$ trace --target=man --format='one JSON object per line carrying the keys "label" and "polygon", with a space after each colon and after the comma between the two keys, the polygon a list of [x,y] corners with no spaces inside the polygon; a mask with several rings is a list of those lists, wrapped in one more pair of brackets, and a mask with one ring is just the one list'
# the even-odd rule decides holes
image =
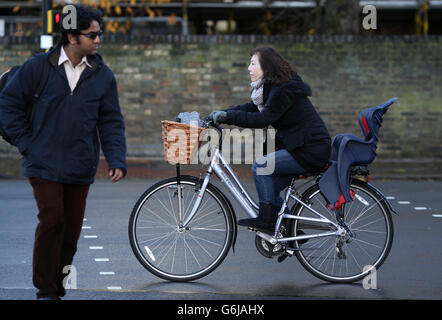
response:
{"label": "man", "polygon": [[67,276],[63,271],[64,267],[71,265],[77,248],[77,242],[81,231],[89,185],[93,183],[99,161],[100,143],[109,167],[109,176],[114,183],[126,176],[126,146],[123,117],[119,105],[116,80],[112,72],[103,62],[97,51],[100,43],[102,18],[100,12],[90,8],[76,6],[77,22],[77,29],[62,30],[62,41],[58,46],[46,53],[46,61],[49,65],[49,75],[46,85],[37,102],[33,105],[30,120],[26,116],[26,110],[36,89],[37,70],[41,70],[37,64],[39,60],[35,57],[29,59],[11,79],[0,95],[0,121],[3,128],[24,157],[22,168],[23,175],[28,178],[32,186],[39,211],[35,238],[33,258],[33,282],[38,290],[37,299],[58,299],[66,294],[62,280]]}

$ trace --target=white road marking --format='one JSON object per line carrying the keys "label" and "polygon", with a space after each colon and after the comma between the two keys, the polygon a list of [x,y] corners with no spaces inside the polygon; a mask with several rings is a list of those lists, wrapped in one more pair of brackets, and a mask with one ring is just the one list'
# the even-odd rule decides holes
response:
{"label": "white road marking", "polygon": [[110,286],[106,288],[109,290],[121,290],[123,289],[119,286]]}
{"label": "white road marking", "polygon": [[436,218],[442,218],[442,214],[433,214],[432,216]]}
{"label": "white road marking", "polygon": [[95,258],[94,260],[97,262],[107,262],[110,260],[107,258]]}
{"label": "white road marking", "polygon": [[90,246],[89,249],[94,250],[101,250],[104,248],[101,246]]}
{"label": "white road marking", "polygon": [[415,210],[429,210],[425,207],[414,207]]}
{"label": "white road marking", "polygon": [[90,238],[88,239],[93,238],[98,238],[98,236],[96,235],[86,235],[83,237],[87,239]]}
{"label": "white road marking", "polygon": [[100,275],[115,275],[115,272],[100,272]]}
{"label": "white road marking", "polygon": [[393,200],[396,198],[393,196],[387,196],[386,198],[389,200]]}
{"label": "white road marking", "polygon": [[399,201],[396,203],[401,204],[410,204],[410,202],[408,201]]}
{"label": "white road marking", "polygon": [[82,229],[91,229],[91,226],[82,226]]}

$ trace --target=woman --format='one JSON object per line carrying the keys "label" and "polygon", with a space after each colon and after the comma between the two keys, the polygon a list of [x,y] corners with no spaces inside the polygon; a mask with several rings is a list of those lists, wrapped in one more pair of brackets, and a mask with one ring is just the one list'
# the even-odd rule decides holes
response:
{"label": "woman", "polygon": [[[238,220],[238,225],[255,228],[261,231],[273,234],[278,213],[283,201],[280,195],[281,191],[290,184],[292,177],[299,174],[316,174],[322,171],[327,164],[330,154],[330,136],[325,125],[308,98],[311,94],[311,90],[308,84],[304,83],[293,67],[274,49],[270,47],[263,47],[251,50],[251,60],[248,70],[250,75],[252,91],[251,102],[221,111],[213,111],[210,116],[215,123],[223,123],[248,128],[264,128],[271,124],[277,131],[275,141],[277,151],[269,154],[255,161],[251,167],[259,198],[259,213],[258,218]],[[268,161],[274,161],[274,171],[270,174],[260,174],[259,169],[267,166]]]}

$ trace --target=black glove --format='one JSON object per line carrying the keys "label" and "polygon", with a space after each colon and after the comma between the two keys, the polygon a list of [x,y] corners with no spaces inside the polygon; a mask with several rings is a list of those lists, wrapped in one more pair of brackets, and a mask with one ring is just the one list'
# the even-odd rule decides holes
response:
{"label": "black glove", "polygon": [[216,111],[212,111],[207,118],[207,120],[209,120],[213,121],[213,115],[219,112],[218,110],[214,110]]}
{"label": "black glove", "polygon": [[225,122],[227,119],[227,112],[223,111],[214,111],[208,116],[212,119],[214,123],[219,125],[220,124],[225,123]]}

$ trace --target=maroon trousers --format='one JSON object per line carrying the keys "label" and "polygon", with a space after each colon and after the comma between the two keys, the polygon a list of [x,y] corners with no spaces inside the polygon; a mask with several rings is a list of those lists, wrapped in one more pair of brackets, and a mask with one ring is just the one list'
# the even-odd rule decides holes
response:
{"label": "maroon trousers", "polygon": [[81,231],[89,188],[89,185],[84,185],[64,184],[39,178],[30,178],[30,183],[33,188],[34,194],[39,212],[38,217],[39,222],[36,228],[33,257],[33,283],[38,290],[37,294],[37,298],[46,297],[57,298],[65,295],[65,290],[62,283],[67,274],[63,274],[63,270],[64,266],[71,265],[77,248],[77,244]]}

